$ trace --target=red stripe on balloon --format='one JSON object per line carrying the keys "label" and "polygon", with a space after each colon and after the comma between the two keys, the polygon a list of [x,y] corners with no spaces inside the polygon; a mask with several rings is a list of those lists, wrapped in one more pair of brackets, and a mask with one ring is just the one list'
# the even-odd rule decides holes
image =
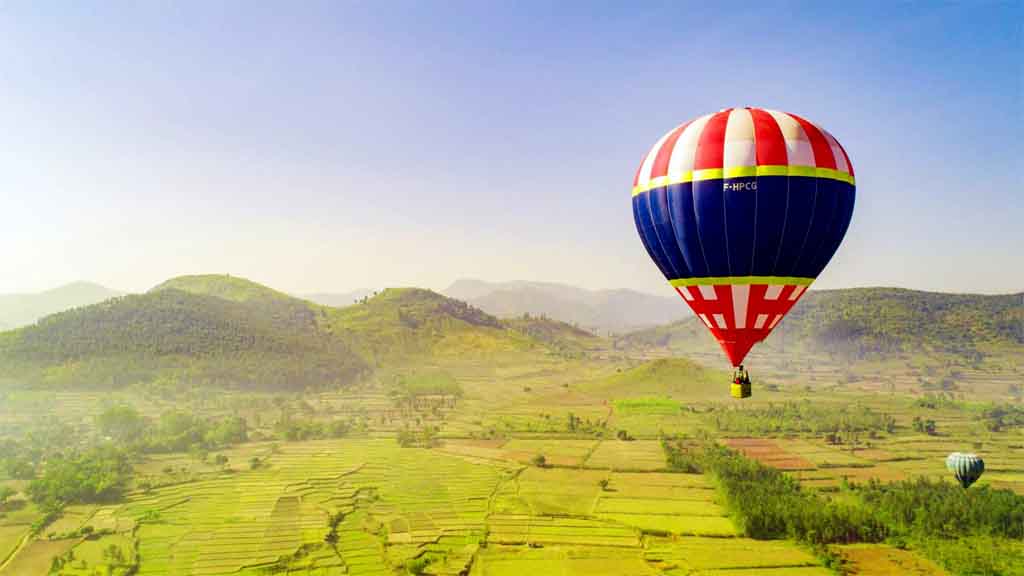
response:
{"label": "red stripe on balloon", "polygon": [[836,162],[830,145],[827,140],[818,128],[808,121],[794,114],[788,114],[800,123],[810,141],[814,155],[816,167],[821,168],[836,169]]}
{"label": "red stripe on balloon", "polygon": [[788,155],[784,137],[780,127],[772,115],[762,109],[753,108],[749,109],[752,117],[755,131],[756,159],[757,165],[762,166],[768,165],[779,166],[788,165]]}
{"label": "red stripe on balloon", "polygon": [[693,121],[689,121],[673,130],[668,136],[658,152],[653,164],[651,175],[651,179],[666,176],[670,159],[678,139],[685,128]]}
{"label": "red stripe on balloon", "polygon": [[727,122],[731,109],[726,109],[712,116],[706,124],[699,138],[695,157],[694,170],[723,168],[724,141]]}

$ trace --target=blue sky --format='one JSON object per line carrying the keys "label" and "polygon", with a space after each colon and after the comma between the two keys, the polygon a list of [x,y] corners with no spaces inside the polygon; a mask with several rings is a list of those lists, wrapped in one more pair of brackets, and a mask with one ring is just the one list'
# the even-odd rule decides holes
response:
{"label": "blue sky", "polygon": [[1021,146],[1024,3],[769,3],[425,2],[180,3],[21,2],[0,4],[0,292],[35,291],[82,278],[127,290],[144,290],[173,275],[225,271],[298,293],[410,284],[441,289],[458,277],[560,281],[593,288],[626,287],[662,294],[672,293],[642,248],[631,219],[630,184],[639,159],[662,133],[687,119],[728,106],[760,106],[796,112],[824,126],[844,144],[857,171],[858,203],[846,240],[816,287],[888,285],[943,291],[1006,292],[1024,290],[1024,217]]}

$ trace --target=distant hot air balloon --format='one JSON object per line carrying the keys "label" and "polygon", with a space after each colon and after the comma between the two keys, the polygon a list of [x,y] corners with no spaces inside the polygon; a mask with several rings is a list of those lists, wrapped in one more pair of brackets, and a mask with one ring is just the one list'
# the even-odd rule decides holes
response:
{"label": "distant hot air balloon", "polygon": [[974,454],[966,454],[958,452],[954,452],[949,455],[946,460],[947,467],[964,489],[969,487],[980,478],[984,471],[985,467],[983,459]]}
{"label": "distant hot air balloon", "polygon": [[[854,172],[847,153],[830,133],[799,116],[756,108],[736,108],[708,114],[681,125],[664,135],[643,159],[634,179],[632,204],[637,229],[647,251],[666,278],[715,337],[734,366],[739,366],[753,345],[766,338],[824,268],[838,248],[850,224],[855,198]],[[740,394],[734,386],[733,396],[749,397],[749,384]]]}

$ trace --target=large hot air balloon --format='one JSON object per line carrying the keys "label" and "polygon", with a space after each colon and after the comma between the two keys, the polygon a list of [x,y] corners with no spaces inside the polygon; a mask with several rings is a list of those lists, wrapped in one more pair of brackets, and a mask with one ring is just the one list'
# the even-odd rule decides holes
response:
{"label": "large hot air balloon", "polygon": [[[718,341],[733,366],[739,366],[753,345],[767,337],[828,263],[842,241],[851,220],[855,198],[854,169],[844,149],[831,134],[800,116],[756,108],[736,108],[705,115],[679,126],[664,135],[644,157],[634,179],[632,203],[636,225],[643,244],[660,270]],[[742,394],[733,387],[733,396],[749,397],[749,380]]]}
{"label": "large hot air balloon", "polygon": [[985,467],[983,459],[974,454],[966,454],[958,452],[954,452],[949,455],[946,460],[947,467],[964,489],[969,487],[980,478],[984,471]]}

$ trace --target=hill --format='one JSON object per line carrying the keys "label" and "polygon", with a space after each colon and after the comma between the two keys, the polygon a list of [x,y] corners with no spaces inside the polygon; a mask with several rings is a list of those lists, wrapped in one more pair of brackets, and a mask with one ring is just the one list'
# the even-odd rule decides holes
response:
{"label": "hill", "polygon": [[[859,288],[853,289],[812,291],[803,297],[761,347],[794,354],[805,352],[826,354],[843,360],[877,360],[910,354],[921,354],[975,362],[989,356],[1024,353],[1024,294],[1001,295],[945,294],[893,288]],[[665,348],[678,349],[700,349],[708,347],[711,341],[702,325],[691,318],[670,324],[629,334],[617,340],[620,347],[639,349]]]}
{"label": "hill", "polygon": [[229,275],[214,275],[191,275],[175,277],[160,284],[150,290],[150,292],[158,292],[164,290],[177,290],[198,295],[207,295],[235,302],[277,302],[292,301],[299,302],[299,300],[288,295],[252,281],[242,278]]}
{"label": "hill", "polygon": [[723,382],[728,383],[728,375],[705,367],[688,359],[674,358],[651,360],[588,384],[583,387],[586,391],[613,398],[638,398],[656,396],[666,396],[676,400],[703,400],[722,397]]}
{"label": "hill", "polygon": [[0,334],[0,377],[56,386],[120,386],[166,378],[175,381],[266,389],[295,389],[328,387],[352,383],[377,368],[403,368],[414,364],[442,366],[446,363],[496,361],[508,352],[521,362],[524,354],[580,354],[601,340],[586,332],[555,321],[540,319],[503,321],[468,304],[424,289],[389,289],[346,308],[327,307],[293,297],[245,279],[222,275],[174,277],[142,295],[131,295],[48,316],[36,324]]}
{"label": "hill", "polygon": [[526,314],[520,317],[504,319],[503,323],[511,329],[547,344],[553,349],[563,354],[570,355],[580,355],[587,351],[593,351],[601,348],[606,341],[590,332],[564,322],[540,316],[531,316]]}
{"label": "hill", "polygon": [[372,289],[361,289],[349,292],[337,293],[314,293],[297,295],[299,297],[324,306],[335,307],[343,307],[350,306],[357,303],[361,300],[369,297],[375,293]]}
{"label": "hill", "polygon": [[77,282],[38,293],[0,295],[0,330],[14,328],[33,323],[44,316],[72,308],[94,304],[121,295],[122,293],[93,283]]}
{"label": "hill", "polygon": [[539,343],[524,335],[511,330],[499,319],[464,302],[444,296],[428,290],[415,288],[391,288],[350,307],[326,309],[325,325],[327,330],[346,340],[365,357],[377,363],[407,363],[425,356],[438,357],[479,357],[501,352],[521,351],[536,347]]}
{"label": "hill", "polygon": [[457,281],[444,291],[447,296],[463,300],[489,313],[502,318],[517,317],[526,314],[545,316],[582,327],[599,333],[624,332],[653,326],[684,317],[687,310],[679,306],[678,298],[652,295],[630,290],[588,290],[563,284],[519,281],[513,282],[493,283],[477,280],[463,279]]}
{"label": "hill", "polygon": [[0,375],[59,386],[70,385],[119,386],[166,376],[190,382],[264,388],[298,388],[349,383],[367,370],[367,364],[341,340],[321,331],[317,318],[323,313],[313,305],[245,281],[192,278],[168,281],[146,294],[120,297],[97,304],[51,315],[31,326],[0,334]]}

